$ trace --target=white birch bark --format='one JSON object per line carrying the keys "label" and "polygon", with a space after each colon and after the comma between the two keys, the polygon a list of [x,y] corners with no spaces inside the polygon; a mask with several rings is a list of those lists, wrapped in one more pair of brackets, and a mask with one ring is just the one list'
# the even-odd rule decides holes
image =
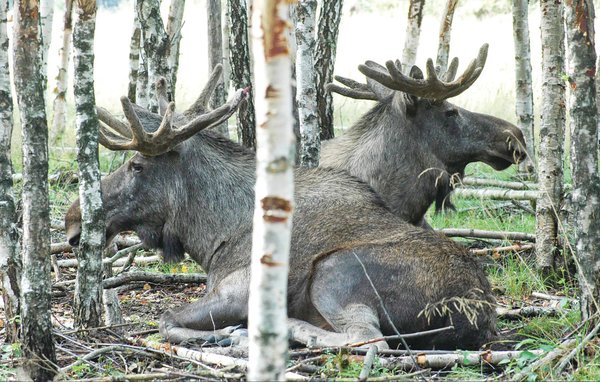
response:
{"label": "white birch bark", "polygon": [[535,160],[534,145],[534,121],[532,77],[528,15],[528,0],[513,0],[513,31],[515,51],[515,72],[516,108],[517,124],[524,134],[527,146],[528,158],[519,164],[519,172],[529,177],[534,175]]}
{"label": "white birch bark", "polygon": [[440,68],[441,74],[447,70],[449,55],[451,36],[451,30],[455,9],[459,0],[448,0],[443,14],[440,28],[438,49],[437,53],[436,66]]}
{"label": "white birch bark", "polygon": [[16,222],[12,175],[11,144],[13,125],[13,103],[10,79],[8,50],[9,46],[9,40],[7,28],[7,20],[8,0],[1,0],[0,5],[0,286],[2,290],[3,306],[5,318],[6,342],[11,343],[18,341],[18,322],[16,318],[19,313],[19,292],[20,266],[21,262],[18,249],[18,234]]}
{"label": "white birch bark", "polygon": [[63,136],[66,123],[66,95],[68,87],[68,69],[71,51],[72,29],[72,18],[73,0],[66,0],[65,5],[65,10],[63,27],[62,44],[59,54],[59,60],[60,64],[58,74],[56,80],[56,87],[54,90],[55,96],[53,106],[53,117],[50,142],[54,144]]}
{"label": "white birch bark", "polygon": [[300,165],[307,167],[318,167],[320,152],[320,131],[318,123],[316,92],[315,71],[313,57],[313,52],[315,48],[315,24],[317,0],[300,0],[297,4],[295,13],[296,41],[297,48],[296,53],[296,101],[298,108],[300,135]]}
{"label": "white birch bark", "polygon": [[425,0],[410,0],[405,40],[401,61],[404,73],[408,74],[413,65],[415,64],[421,30],[421,24],[423,16],[423,11]]}
{"label": "white birch bark", "polygon": [[[170,48],[167,62],[170,72],[170,79],[172,99],[173,101],[175,98],[175,92],[179,61],[179,53],[181,38],[182,38],[181,31],[185,6],[185,0],[171,0],[167,22],[166,32],[170,41]],[[218,105],[222,105],[226,100],[224,102]]]}
{"label": "white birch bark", "polygon": [[333,82],[333,77],[337,46],[337,41],[342,14],[343,0],[332,0],[321,3],[318,19],[316,43],[316,48],[314,54],[314,61],[316,73],[316,93],[319,119],[318,123],[321,129],[320,136],[321,141],[334,138],[333,98],[331,93],[326,90],[326,85]]}
{"label": "white birch bark", "polygon": [[256,94],[263,96],[256,99],[257,123],[257,176],[255,194],[255,202],[249,306],[249,354],[248,381],[284,380],[288,345],[287,318],[287,295],[288,265],[292,221],[293,199],[294,136],[292,127],[291,63],[289,47],[285,37],[286,29],[290,24],[288,18],[288,3],[284,0],[255,0],[253,5],[252,24],[253,51]]}
{"label": "white birch bark", "polygon": [[47,69],[48,53],[52,38],[52,30],[54,10],[54,0],[42,0],[41,3],[40,14],[42,46],[41,52],[42,56],[41,71],[43,79],[43,84],[45,90],[47,86]]}
{"label": "white birch bark", "polygon": [[[215,66],[223,64],[223,46],[222,23],[221,0],[207,0],[208,53],[209,69],[209,74],[212,73]],[[226,94],[224,84],[224,76],[221,76],[210,101],[210,105],[213,109],[218,107],[226,102]],[[223,135],[229,138],[228,121],[224,121],[213,129],[219,132]]]}
{"label": "white birch bark", "polygon": [[562,200],[564,124],[565,86],[561,76],[564,71],[564,40],[563,17],[563,3],[552,0],[541,0],[542,73],[542,98],[540,136],[540,141],[538,157],[538,177],[541,194],[536,206],[536,261],[539,268],[546,271],[553,267],[555,254],[558,246],[558,226],[559,218],[558,213]]}
{"label": "white birch bark", "polygon": [[24,369],[33,380],[43,381],[52,379],[56,372],[56,361],[50,316],[51,284],[50,244],[48,184],[48,132],[41,72],[41,44],[39,30],[39,2],[35,0],[16,0],[14,8],[14,22],[13,26],[14,38],[13,53],[14,81],[21,120],[22,134],[23,184],[22,198],[23,204],[23,227],[21,297],[21,323],[22,345],[25,361]]}
{"label": "white birch bark", "polygon": [[167,79],[167,90],[168,98],[171,99],[171,86],[170,81],[171,77],[169,69],[168,61],[170,49],[170,41],[164,27],[160,12],[160,0],[136,0],[136,9],[137,15],[141,28],[141,46],[143,50],[143,61],[146,65],[148,86],[148,109],[154,112],[158,112],[158,104],[154,85],[161,76]]}
{"label": "white birch bark", "polygon": [[[140,66],[140,47],[141,31],[138,19],[137,18],[137,12],[134,12],[134,20],[130,42],[129,59],[129,72],[128,77],[129,81],[128,86],[128,97],[132,103],[137,103],[141,106],[146,107],[147,105],[147,97],[140,97],[140,103],[138,103],[137,94],[138,81]],[[143,84],[143,88],[147,89],[147,77],[146,80]],[[140,83],[142,82],[140,78]]]}
{"label": "white birch bark", "polygon": [[573,184],[572,204],[574,208],[574,219],[577,266],[581,296],[580,300],[581,316],[583,320],[592,319],[599,310],[600,291],[600,221],[598,214],[600,210],[600,177],[598,171],[598,142],[596,92],[595,86],[596,66],[594,19],[594,6],[592,0],[574,0],[565,4],[565,14],[567,38],[568,74],[571,89],[569,100],[571,144],[571,172]]}
{"label": "white birch bark", "polygon": [[96,11],[96,0],[76,0],[74,32],[74,89],[76,109],[76,120],[79,174],[79,191],[82,220],[82,229],[78,257],[79,266],[77,272],[74,301],[75,323],[77,327],[87,328],[100,326],[102,321],[102,256],[105,240],[105,229],[100,182],[100,173],[98,155],[98,122],[95,105],[94,86],[94,42]]}

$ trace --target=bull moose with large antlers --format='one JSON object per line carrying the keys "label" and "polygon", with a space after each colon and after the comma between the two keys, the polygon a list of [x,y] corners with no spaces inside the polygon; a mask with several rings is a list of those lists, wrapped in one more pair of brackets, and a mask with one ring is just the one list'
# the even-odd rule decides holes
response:
{"label": "bull moose with large antlers", "polygon": [[367,83],[363,84],[343,77],[335,76],[345,87],[335,84],[328,84],[329,90],[351,98],[379,101],[376,105],[341,136],[323,143],[320,165],[345,170],[370,184],[384,200],[394,213],[413,224],[427,226],[423,216],[435,200],[437,210],[447,201],[447,197],[453,188],[453,183],[463,177],[466,164],[481,161],[500,171],[524,159],[526,155],[524,137],[519,128],[504,120],[487,115],[470,112],[445,101],[468,89],[478,78],[485,64],[488,47],[486,43],[481,47],[478,57],[473,60],[461,76],[455,79],[459,59],[454,58],[445,74],[438,75],[430,58],[426,65],[427,79],[418,67],[413,66],[409,76],[403,75],[399,61],[388,61],[385,67],[371,61],[359,66],[359,70],[367,77]]}
{"label": "bull moose with large antlers", "polygon": [[[305,344],[315,336],[319,345],[341,345],[391,334],[416,332],[453,325],[452,331],[416,338],[410,343],[417,348],[478,348],[495,334],[494,301],[488,280],[476,261],[459,245],[435,233],[408,224],[392,213],[370,187],[356,178],[334,169],[319,168],[295,170],[296,200],[291,246],[288,297],[289,328],[293,339]],[[160,248],[166,261],[181,260],[185,251],[208,272],[207,294],[195,303],[168,311],[160,319],[160,332],[171,342],[228,335],[231,326],[245,323],[247,316],[255,169],[254,153],[206,129],[217,124],[232,113],[245,96],[241,89],[230,102],[206,113],[205,96],[181,115],[174,112],[174,103],[163,104],[164,116],[153,114],[131,104],[125,96],[121,100],[127,123],[121,121],[99,107],[101,142],[113,150],[137,150],[137,154],[102,182],[108,241],[121,231],[134,230],[147,247]],[[81,231],[81,216],[77,200],[65,215],[68,242],[77,246]]]}

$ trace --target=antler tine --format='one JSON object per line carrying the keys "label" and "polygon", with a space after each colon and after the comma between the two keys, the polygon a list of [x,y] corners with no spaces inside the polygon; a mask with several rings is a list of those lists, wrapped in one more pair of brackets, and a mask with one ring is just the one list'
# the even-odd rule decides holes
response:
{"label": "antler tine", "polygon": [[456,75],[459,63],[459,59],[456,57],[454,57],[451,62],[446,71],[440,76],[442,80],[446,82],[450,82],[454,80]]}
{"label": "antler tine", "polygon": [[129,123],[131,132],[131,146],[138,146],[136,145],[145,141],[148,134],[145,131],[141,122],[134,109],[130,100],[125,96],[120,98],[122,106],[123,111],[125,116]]}
{"label": "antler tine", "polygon": [[158,102],[159,113],[162,117],[164,115],[169,104],[167,92],[167,83],[165,77],[160,77],[156,82],[155,86],[156,92],[156,98]]}
{"label": "antler tine", "polygon": [[389,73],[384,73],[381,69],[368,66],[368,60],[366,64],[360,64],[358,67],[359,71],[367,77],[372,79],[378,82],[384,86],[391,89],[402,90],[400,89],[396,89],[397,85],[394,82]]}
{"label": "antler tine", "polygon": [[218,84],[218,81],[223,72],[223,68],[221,64],[217,64],[214,68],[209,78],[207,83],[201,93],[197,99],[183,114],[187,116],[192,117],[205,113],[208,108],[208,103],[212,95]]}
{"label": "antler tine", "polygon": [[364,90],[354,89],[346,87],[343,87],[333,83],[331,83],[326,85],[326,89],[331,92],[336,93],[349,98],[357,99],[374,100],[378,100],[377,96],[370,90]]}
{"label": "antler tine", "polygon": [[348,87],[354,89],[368,90],[369,89],[367,84],[364,84],[349,78],[344,77],[337,75],[333,77],[335,80]]}
{"label": "antler tine", "polygon": [[111,150],[124,150],[124,148],[131,140],[130,138],[126,138],[122,136],[116,134],[111,131],[108,126],[104,122],[100,121],[99,126],[99,134],[98,139],[100,144],[107,148]]}
{"label": "antler tine", "polygon": [[104,123],[107,127],[111,128],[117,132],[121,135],[125,137],[131,138],[131,132],[127,124],[124,123],[120,120],[112,115],[109,111],[104,108],[96,106],[96,109],[99,120]]}

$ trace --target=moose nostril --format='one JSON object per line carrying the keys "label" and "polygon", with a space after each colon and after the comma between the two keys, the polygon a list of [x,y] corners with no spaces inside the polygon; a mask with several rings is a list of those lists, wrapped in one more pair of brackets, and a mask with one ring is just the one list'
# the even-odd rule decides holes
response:
{"label": "moose nostril", "polygon": [[73,247],[77,246],[79,245],[80,235],[76,235],[68,239],[68,243]]}

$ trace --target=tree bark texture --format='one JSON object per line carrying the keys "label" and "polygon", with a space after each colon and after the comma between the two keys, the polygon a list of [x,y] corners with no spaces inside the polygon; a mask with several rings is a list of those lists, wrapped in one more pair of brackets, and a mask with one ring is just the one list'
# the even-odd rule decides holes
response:
{"label": "tree bark texture", "polygon": [[52,38],[52,32],[54,9],[54,0],[41,0],[41,6],[40,10],[42,49],[41,53],[42,55],[42,65],[40,70],[42,75],[44,90],[47,86],[47,65],[48,53]]}
{"label": "tree bark texture", "polygon": [[23,268],[21,282],[21,323],[23,352],[26,360],[25,369],[33,380],[42,381],[51,380],[56,372],[56,362],[50,315],[51,290],[50,273],[50,248],[48,182],[48,131],[45,111],[43,77],[41,73],[41,44],[39,30],[39,1],[31,0],[26,1],[16,0],[14,12],[14,80],[21,120],[22,132],[23,184],[22,198],[23,204],[23,233],[22,256]]}
{"label": "tree bark texture", "polygon": [[13,101],[11,91],[8,50],[9,46],[9,38],[7,32],[7,22],[8,0],[1,0],[0,5],[0,280],[4,305],[6,340],[9,344],[18,341],[18,322],[16,318],[19,314],[19,298],[20,266],[21,262],[18,250],[18,239],[13,191],[11,149],[11,141],[13,126]]}
{"label": "tree bark texture", "polygon": [[154,112],[158,112],[158,105],[154,85],[161,76],[167,79],[167,90],[168,98],[172,100],[171,86],[170,82],[171,78],[168,61],[170,52],[170,40],[165,30],[160,13],[160,0],[136,0],[136,10],[141,29],[141,44],[143,51],[143,60],[146,66],[148,77],[148,109]]}
{"label": "tree bark texture", "polygon": [[528,15],[528,4],[529,0],[513,0],[513,31],[515,51],[515,76],[516,108],[517,124],[524,134],[527,145],[528,158],[519,165],[519,172],[525,175],[532,174],[535,167],[534,132],[534,119],[531,60]]}
{"label": "tree bark texture", "polygon": [[63,135],[65,130],[66,120],[66,95],[68,87],[68,69],[71,53],[73,0],[66,0],[65,5],[65,10],[63,27],[62,44],[59,54],[60,62],[59,71],[56,80],[56,87],[54,90],[55,96],[53,106],[53,119],[51,131],[51,136],[50,143],[55,144]]}
{"label": "tree bark texture", "polygon": [[342,14],[343,0],[322,1],[318,18],[316,45],[316,49],[314,55],[314,63],[316,72],[316,93],[319,119],[318,123],[321,129],[320,136],[321,141],[334,138],[334,132],[333,99],[331,93],[326,90],[326,85],[333,81],[334,66],[335,64],[339,26]]}
{"label": "tree bark texture", "polygon": [[540,136],[538,159],[538,177],[541,194],[536,206],[536,256],[537,266],[544,271],[550,269],[553,265],[558,243],[558,228],[559,218],[558,214],[562,200],[563,164],[562,166],[565,116],[565,87],[561,76],[564,71],[564,41],[563,18],[563,5],[561,1],[549,0],[540,0],[541,12],[542,66],[542,98]]}
{"label": "tree bark texture", "polygon": [[100,173],[98,155],[98,121],[96,113],[94,91],[94,43],[96,8],[96,0],[77,0],[76,17],[74,28],[74,89],[76,109],[76,118],[79,176],[79,191],[82,220],[82,229],[78,257],[79,264],[76,281],[74,305],[76,326],[83,328],[96,327],[102,325],[102,257],[105,240],[105,227],[100,184]]}
{"label": "tree bark texture", "polygon": [[[221,0],[207,0],[208,36],[208,47],[209,75],[216,65],[223,64],[223,44],[222,21]],[[224,76],[221,76],[215,89],[209,105],[214,109],[225,103],[227,99],[226,90],[224,86]],[[224,122],[212,129],[220,132],[223,135],[229,138],[228,121]]]}
{"label": "tree bark texture", "polygon": [[405,39],[405,42],[401,61],[404,73],[408,74],[415,63],[416,59],[423,15],[423,9],[425,4],[425,0],[410,0]]}
{"label": "tree bark texture", "polygon": [[444,72],[447,70],[449,55],[451,36],[451,30],[455,9],[459,0],[447,0],[447,4],[443,14],[440,28],[438,49],[437,53],[436,66],[440,67],[440,72]]}
{"label": "tree bark texture", "polygon": [[138,80],[143,83],[142,88],[147,89],[147,72],[145,81],[139,76],[140,64],[140,45],[141,31],[139,22],[137,16],[137,12],[134,12],[134,20],[132,34],[130,41],[129,60],[129,69],[128,98],[133,103],[138,103],[140,106],[147,107],[147,94],[139,99],[140,104],[138,101],[137,89],[138,87]]}
{"label": "tree bark texture", "polygon": [[175,101],[175,90],[176,86],[179,61],[179,53],[181,37],[181,31],[183,23],[183,18],[185,6],[185,0],[172,0],[169,9],[166,32],[170,41],[170,49],[168,57],[168,66],[170,69],[170,76],[171,92],[172,96],[171,100]]}
{"label": "tree bark texture", "polygon": [[231,80],[232,84],[235,89],[251,87],[249,95],[245,104],[241,105],[238,110],[236,119],[238,140],[244,147],[256,148],[255,112],[252,82],[251,60],[249,47],[248,34],[248,11],[246,0],[228,0],[227,17],[227,22],[230,28],[229,42],[231,73]]}
{"label": "tree bark texture", "polygon": [[568,76],[571,90],[569,100],[571,144],[571,172],[573,184],[572,204],[574,208],[574,218],[576,253],[578,261],[578,273],[581,292],[580,304],[582,319],[586,320],[595,316],[599,309],[597,304],[600,298],[600,220],[598,215],[600,211],[600,178],[598,172],[598,142],[596,91],[595,85],[596,65],[594,18],[594,8],[592,0],[573,0],[566,2],[565,12],[568,60]]}
{"label": "tree bark texture", "polygon": [[317,167],[319,163],[320,149],[320,131],[318,123],[318,117],[316,97],[317,92],[316,87],[313,54],[315,46],[315,25],[317,0],[300,0],[297,4],[295,13],[296,41],[297,46],[296,55],[296,101],[298,108],[300,135],[300,164],[305,167]]}
{"label": "tree bark texture", "polygon": [[252,18],[253,56],[255,64],[256,92],[257,129],[257,169],[249,305],[249,360],[247,377],[249,381],[285,380],[286,358],[288,345],[287,314],[287,294],[288,264],[292,222],[293,196],[294,141],[292,111],[291,76],[291,55],[286,35],[286,29],[290,24],[288,16],[288,2],[284,0],[254,0]]}

